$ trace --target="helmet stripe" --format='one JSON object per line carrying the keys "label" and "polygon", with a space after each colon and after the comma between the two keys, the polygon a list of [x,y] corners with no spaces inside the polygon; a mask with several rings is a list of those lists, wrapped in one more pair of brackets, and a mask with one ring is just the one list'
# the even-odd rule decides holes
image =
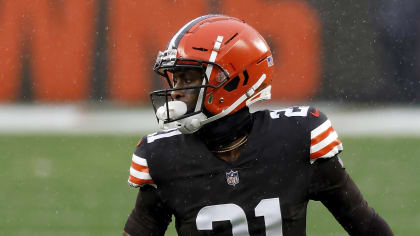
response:
{"label": "helmet stripe", "polygon": [[216,16],[221,16],[217,14],[208,14],[210,15],[205,15],[197,18],[191,21],[182,27],[172,38],[169,43],[167,47],[167,51],[169,49],[177,49],[178,46],[180,41],[185,34],[195,25],[199,22],[206,19]]}
{"label": "helmet stripe", "polygon": [[[209,59],[209,62],[215,62],[216,58],[222,42],[223,40],[223,36],[218,36],[214,45],[214,47]],[[201,109],[202,105],[202,101],[204,94],[204,88],[201,88],[197,101],[195,111],[199,111]],[[206,69],[206,75],[207,79],[210,79],[211,73],[212,73],[213,65],[211,64],[209,64]],[[206,82],[203,78],[202,85],[205,85],[206,83]]]}

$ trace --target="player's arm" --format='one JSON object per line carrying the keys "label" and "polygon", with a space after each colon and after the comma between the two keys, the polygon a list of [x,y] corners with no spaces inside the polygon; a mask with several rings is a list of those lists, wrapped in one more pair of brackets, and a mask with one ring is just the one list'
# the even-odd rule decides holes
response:
{"label": "player's arm", "polygon": [[123,235],[138,236],[163,236],[168,226],[171,221],[171,213],[169,209],[163,204],[158,195],[155,188],[149,185],[142,186],[138,194],[136,202],[135,207],[129,216],[126,222],[124,229]]}
{"label": "player's arm", "polygon": [[310,136],[310,158],[312,173],[309,194],[311,199],[321,201],[350,235],[367,235],[372,236],[379,235],[384,236],[393,235],[391,230],[387,223],[371,208],[363,198],[359,190],[345,170],[342,163],[337,155],[343,150],[342,144],[329,119],[315,108],[310,107],[308,115]]}
{"label": "player's arm", "polygon": [[127,219],[124,229],[123,235],[140,236],[151,235],[156,236],[164,234],[171,220],[172,215],[170,210],[163,202],[159,196],[157,187],[150,173],[147,158],[148,154],[145,142],[142,142],[143,138],[138,144],[135,152],[132,157],[128,182],[131,187],[141,188],[137,196],[135,207]]}
{"label": "player's arm", "polygon": [[321,201],[334,216],[337,220],[350,235],[367,236],[388,236],[393,234],[388,224],[368,204],[364,199],[356,185],[347,173],[340,162],[339,158],[336,155],[334,158],[318,160],[313,164],[314,171],[311,180],[310,195],[312,199]]}

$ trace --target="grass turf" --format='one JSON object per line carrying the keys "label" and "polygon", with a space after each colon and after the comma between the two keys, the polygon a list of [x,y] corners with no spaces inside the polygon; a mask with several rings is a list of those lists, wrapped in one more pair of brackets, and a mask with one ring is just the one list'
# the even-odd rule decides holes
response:
{"label": "grass turf", "polygon": [[[0,140],[0,235],[120,235],[125,221],[134,203],[137,191],[128,187],[126,182],[131,155],[138,138],[127,136],[27,136],[1,135]],[[348,171],[358,185],[367,200],[390,224],[396,235],[414,236],[420,234],[420,216],[419,205],[420,187],[419,166],[420,138],[343,138],[344,150],[342,158]],[[319,202],[311,202],[308,210],[307,229],[308,235],[340,236],[347,235]],[[172,225],[166,235],[176,235]]]}

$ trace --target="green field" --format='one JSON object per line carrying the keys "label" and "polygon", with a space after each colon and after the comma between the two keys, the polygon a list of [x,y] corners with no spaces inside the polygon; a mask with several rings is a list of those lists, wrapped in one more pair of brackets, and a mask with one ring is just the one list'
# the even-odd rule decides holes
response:
{"label": "green field", "polygon": [[[126,136],[31,136],[1,135],[0,140],[0,235],[70,235],[74,236],[89,235],[121,235],[121,230],[126,218],[134,204],[136,190],[128,187],[126,182],[132,153],[138,138]],[[343,138],[344,150],[342,157],[346,167],[368,201],[390,224],[396,235],[412,236],[420,234],[420,138]],[[330,236],[347,235],[319,202],[311,202],[308,212],[308,235]],[[176,235],[172,225],[166,235]]]}

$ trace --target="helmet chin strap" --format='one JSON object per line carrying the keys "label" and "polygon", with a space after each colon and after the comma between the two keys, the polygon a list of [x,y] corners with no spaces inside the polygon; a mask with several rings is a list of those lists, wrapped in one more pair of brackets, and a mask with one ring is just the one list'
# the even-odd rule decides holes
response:
{"label": "helmet chin strap", "polygon": [[158,108],[156,112],[156,115],[158,119],[158,127],[163,130],[172,129],[174,128],[179,129],[182,133],[187,134],[193,133],[198,130],[201,126],[200,125],[200,121],[208,118],[201,112],[197,114],[175,121],[165,124],[164,121],[169,118],[170,119],[175,119],[184,115],[187,113],[187,106],[185,102],[179,101],[171,101],[166,104]]}
{"label": "helmet chin strap", "polygon": [[266,78],[266,74],[262,74],[261,76],[255,84],[244,94],[230,106],[218,114],[215,115],[208,118],[208,119],[201,121],[201,126],[219,119],[227,115],[231,112],[241,104],[248,98],[252,97],[257,89],[259,88]]}
{"label": "helmet chin strap", "polygon": [[163,120],[159,119],[158,126],[159,128],[163,130],[172,129],[178,129],[181,133],[186,134],[191,134],[197,131],[201,128],[201,121],[207,119],[207,118],[203,113],[199,113],[194,115],[193,115],[177,121],[170,122],[165,124]]}

